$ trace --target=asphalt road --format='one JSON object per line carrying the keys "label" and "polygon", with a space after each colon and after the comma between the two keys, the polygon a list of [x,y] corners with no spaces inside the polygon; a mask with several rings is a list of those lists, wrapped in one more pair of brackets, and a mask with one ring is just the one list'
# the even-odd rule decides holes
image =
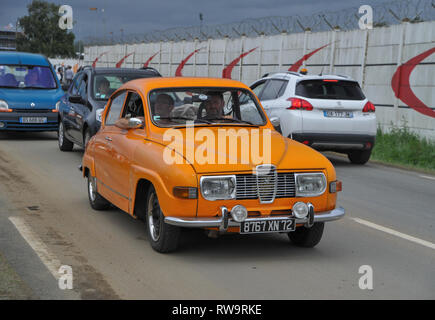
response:
{"label": "asphalt road", "polygon": [[[72,267],[74,278],[74,294],[70,298],[198,299],[435,299],[435,177],[369,163],[364,166],[351,165],[344,157],[329,156],[337,170],[338,178],[343,181],[344,191],[339,194],[338,204],[346,208],[347,214],[343,220],[327,223],[321,243],[315,249],[304,249],[292,246],[285,235],[224,236],[217,239],[209,239],[200,231],[185,231],[179,252],[163,255],[155,252],[149,247],[143,223],[115,209],[105,212],[92,211],[88,203],[85,183],[76,167],[81,163],[82,151],[77,149],[68,154],[58,151],[56,133],[0,133],[0,199],[8,209],[0,212],[2,219],[17,217],[26,223],[33,233],[61,263]],[[373,270],[373,290],[359,289],[359,267],[368,264]],[[0,243],[0,252],[7,256],[8,247]]]}

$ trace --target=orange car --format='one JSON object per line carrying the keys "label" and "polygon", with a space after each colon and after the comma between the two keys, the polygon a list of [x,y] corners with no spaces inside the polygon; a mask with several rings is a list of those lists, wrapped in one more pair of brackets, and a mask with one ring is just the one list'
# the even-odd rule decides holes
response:
{"label": "orange car", "polygon": [[133,80],[120,87],[111,97],[102,115],[102,127],[90,141],[84,155],[81,169],[88,182],[88,193],[91,206],[97,210],[107,209],[112,204],[136,218],[145,220],[151,246],[158,252],[168,252],[177,249],[181,228],[203,228],[212,236],[227,232],[238,232],[242,234],[269,233],[275,232],[286,233],[294,244],[306,247],[313,247],[321,240],[325,221],[335,220],[344,216],[344,208],[336,208],[336,193],[341,190],[341,182],[337,181],[334,167],[323,155],[307,146],[284,137],[275,130],[254,93],[241,82],[224,79],[178,77],[180,78],[158,78]]}

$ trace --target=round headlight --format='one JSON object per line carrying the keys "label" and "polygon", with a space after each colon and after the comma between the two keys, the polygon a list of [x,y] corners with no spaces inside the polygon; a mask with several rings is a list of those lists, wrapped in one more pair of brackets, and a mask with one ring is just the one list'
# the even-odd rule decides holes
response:
{"label": "round headlight", "polygon": [[293,206],[292,210],[294,214],[297,218],[303,218],[307,217],[308,213],[309,213],[309,209],[307,204],[303,202],[296,202]]}
{"label": "round headlight", "polygon": [[6,110],[9,109],[8,104],[5,100],[1,100],[0,98],[0,109]]}
{"label": "round headlight", "polygon": [[233,219],[237,222],[241,222],[245,221],[248,215],[247,209],[242,205],[236,205],[236,206],[232,208],[231,212],[230,212]]}

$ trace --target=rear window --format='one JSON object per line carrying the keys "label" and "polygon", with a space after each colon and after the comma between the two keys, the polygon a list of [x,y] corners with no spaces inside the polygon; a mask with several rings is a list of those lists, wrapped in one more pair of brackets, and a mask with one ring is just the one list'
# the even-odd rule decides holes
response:
{"label": "rear window", "polygon": [[365,97],[358,83],[354,81],[338,80],[337,82],[333,81],[315,80],[303,80],[298,83],[296,87],[296,95],[304,97],[316,99],[349,100],[364,100]]}

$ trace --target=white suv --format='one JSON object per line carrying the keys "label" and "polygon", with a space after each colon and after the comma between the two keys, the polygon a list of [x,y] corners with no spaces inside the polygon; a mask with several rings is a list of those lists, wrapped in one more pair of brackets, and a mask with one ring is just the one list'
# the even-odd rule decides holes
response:
{"label": "white suv", "polygon": [[376,127],[375,107],[364,95],[357,81],[345,76],[329,75],[305,75],[293,72],[267,74],[252,84],[251,87],[260,100],[270,119],[281,133],[285,136],[310,146],[318,150],[327,150],[346,153],[353,164],[365,164],[369,159],[375,141]]}

